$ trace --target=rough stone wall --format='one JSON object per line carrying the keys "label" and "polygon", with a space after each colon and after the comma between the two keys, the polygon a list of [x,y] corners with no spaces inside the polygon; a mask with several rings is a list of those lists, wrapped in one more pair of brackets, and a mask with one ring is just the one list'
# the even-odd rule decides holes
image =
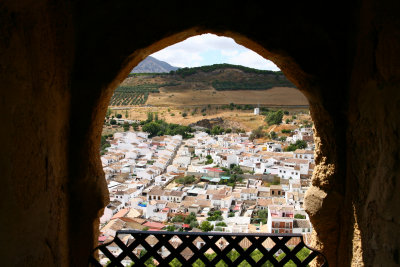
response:
{"label": "rough stone wall", "polygon": [[[357,44],[354,65],[352,72],[349,99],[349,125],[347,133],[347,163],[346,198],[348,202],[348,210],[351,204],[355,212],[355,219],[359,228],[361,242],[362,258],[365,266],[400,266],[400,241],[398,237],[400,230],[400,216],[398,209],[400,202],[400,171],[399,167],[400,155],[400,140],[399,135],[400,119],[399,115],[400,109],[400,54],[400,3],[387,1],[364,1],[360,11],[359,31],[357,35]],[[360,257],[353,257],[354,264]]]}
{"label": "rough stone wall", "polygon": [[4,200],[0,202],[0,225],[9,250],[0,250],[1,262],[13,266],[86,266],[89,253],[95,244],[99,216],[107,201],[108,195],[98,154],[102,122],[113,90],[137,63],[153,52],[197,34],[211,32],[232,37],[239,43],[274,61],[308,98],[315,126],[317,168],[313,178],[313,186],[306,194],[306,205],[315,229],[315,246],[326,254],[331,266],[365,265],[370,266],[393,266],[399,263],[399,242],[394,234],[399,233],[399,217],[395,207],[399,204],[399,136],[399,60],[399,6],[391,1],[332,2],[329,6],[317,1],[285,3],[274,1],[264,3],[242,2],[239,6],[229,1],[204,1],[195,3],[184,1],[42,1],[19,0],[0,3],[0,69],[2,130],[0,136],[4,144],[0,162],[2,184],[0,192]]}
{"label": "rough stone wall", "polygon": [[[68,256],[69,246],[68,237],[71,233],[68,229],[68,180],[69,170],[68,165],[69,135],[70,89],[69,85],[74,49],[71,43],[73,37],[68,5],[51,1],[26,1],[22,3],[18,1],[3,1],[0,6],[0,111],[2,115],[0,137],[2,145],[0,156],[0,212],[0,221],[2,245],[0,250],[1,266],[69,266]],[[59,16],[65,19],[58,22]]]}

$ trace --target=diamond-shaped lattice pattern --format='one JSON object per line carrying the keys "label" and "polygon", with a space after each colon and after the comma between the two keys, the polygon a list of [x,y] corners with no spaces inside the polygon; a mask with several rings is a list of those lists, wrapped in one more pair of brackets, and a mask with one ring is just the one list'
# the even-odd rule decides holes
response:
{"label": "diamond-shaped lattice pattern", "polygon": [[90,261],[91,266],[129,266],[133,264],[137,266],[214,266],[222,262],[229,266],[261,266],[265,264],[277,266],[283,266],[288,263],[300,266],[306,266],[319,255],[322,266],[328,266],[325,257],[320,253],[307,247],[304,242],[301,234],[263,234],[223,233],[173,232],[125,231],[118,231],[113,241],[96,247],[94,254],[99,257],[91,256]]}

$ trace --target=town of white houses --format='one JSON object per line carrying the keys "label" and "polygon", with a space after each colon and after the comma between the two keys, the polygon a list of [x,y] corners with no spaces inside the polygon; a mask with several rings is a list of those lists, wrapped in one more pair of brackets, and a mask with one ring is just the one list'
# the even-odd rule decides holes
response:
{"label": "town of white houses", "polygon": [[[149,133],[138,130],[134,131],[117,132],[108,138],[110,144],[101,158],[110,197],[110,202],[104,210],[104,214],[100,219],[100,228],[99,245],[112,241],[118,230],[177,231],[206,231],[236,233],[302,233],[305,244],[309,244],[311,238],[312,226],[303,206],[305,192],[309,188],[314,166],[313,128],[297,127],[285,140],[262,142],[258,139],[250,139],[250,133],[229,133],[212,135],[204,131],[193,131],[193,137],[185,139],[180,135],[169,135],[149,137]],[[283,150],[283,146],[294,144],[300,140],[307,145],[304,148],[289,152]],[[110,245],[109,249],[117,256],[120,252],[120,247]],[[132,238],[128,234],[122,241],[128,245]],[[204,244],[200,240],[196,246],[200,247]],[[264,244],[267,248],[274,244]]]}

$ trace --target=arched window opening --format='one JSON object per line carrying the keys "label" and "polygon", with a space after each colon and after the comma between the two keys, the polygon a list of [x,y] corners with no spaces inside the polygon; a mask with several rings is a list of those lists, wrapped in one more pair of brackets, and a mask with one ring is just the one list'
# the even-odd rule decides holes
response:
{"label": "arched window opening", "polygon": [[[209,221],[218,232],[246,232],[254,228],[257,232],[270,233],[302,233],[310,246],[310,233],[303,228],[312,229],[312,225],[303,207],[304,193],[311,185],[311,177],[315,166],[314,153],[313,123],[306,98],[275,64],[252,51],[235,43],[231,38],[207,34],[197,36],[152,54],[139,63],[116,89],[110,100],[103,126],[101,149],[101,160],[110,195],[110,202],[100,219],[102,239],[107,238],[112,240],[114,232],[108,232],[109,228],[141,230],[145,229],[174,231],[180,229],[204,229],[203,220]],[[107,262],[107,257],[103,255],[102,261]]]}

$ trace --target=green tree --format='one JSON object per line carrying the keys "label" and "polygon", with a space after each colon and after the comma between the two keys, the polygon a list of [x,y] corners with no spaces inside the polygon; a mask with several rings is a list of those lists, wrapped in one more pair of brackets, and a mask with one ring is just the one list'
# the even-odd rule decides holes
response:
{"label": "green tree", "polygon": [[152,122],[153,120],[153,116],[154,116],[152,112],[148,112],[147,114],[147,118],[146,122],[149,123],[147,122]]}
{"label": "green tree", "polygon": [[107,148],[111,146],[109,142],[107,140],[107,136],[101,136],[100,152],[102,156],[104,153],[105,155],[106,149]]}
{"label": "green tree", "polygon": [[116,114],[116,118],[122,118],[122,114]]}
{"label": "green tree", "polygon": [[161,129],[159,124],[156,122],[150,121],[152,122],[147,123],[141,127],[144,132],[148,132],[150,135],[150,137],[156,136],[157,134],[160,130]]}
{"label": "green tree", "polygon": [[277,110],[279,111],[271,111],[267,112],[266,119],[265,119],[269,126],[270,125],[278,125],[282,122],[283,116],[283,111],[281,110]]}
{"label": "green tree", "polygon": [[297,214],[296,215],[295,213],[294,218],[299,219],[304,219],[307,217],[305,215]]}
{"label": "green tree", "polygon": [[111,119],[110,122],[111,125],[114,125],[118,122],[114,119]]}
{"label": "green tree", "polygon": [[266,210],[259,210],[257,215],[259,216],[257,217],[263,218],[267,218],[268,216],[268,211]]}
{"label": "green tree", "polygon": [[259,210],[257,214],[258,218],[257,218],[259,222],[263,222],[261,223],[265,224],[267,223],[268,212],[267,210]]}
{"label": "green tree", "polygon": [[185,111],[183,114],[182,112],[182,117],[186,117],[187,115],[187,113]]}
{"label": "green tree", "polygon": [[194,175],[190,175],[192,176],[186,176],[184,177],[185,181],[185,184],[192,184],[196,179]]}
{"label": "green tree", "polygon": [[129,131],[130,127],[129,123],[128,122],[124,122],[123,127],[125,132],[128,131]]}
{"label": "green tree", "polygon": [[182,215],[179,215],[175,216],[172,220],[172,222],[183,222],[184,220],[183,216]]}
{"label": "green tree", "polygon": [[297,140],[295,144],[296,145],[298,149],[305,149],[307,146],[307,142],[303,140]]}
{"label": "green tree", "polygon": [[263,131],[263,127],[261,126],[256,129],[251,132],[249,139],[252,140],[264,137],[265,135]]}
{"label": "green tree", "polygon": [[191,175],[193,176],[186,176],[182,178],[179,178],[175,180],[176,183],[185,185],[188,184],[192,184],[195,180],[195,176]]}
{"label": "green tree", "polygon": [[291,144],[284,150],[287,151],[294,151],[298,149],[303,149],[307,147],[307,142],[302,140],[297,140],[295,144]]}
{"label": "green tree", "polygon": [[194,221],[197,222],[196,214],[193,212],[192,212],[188,215],[190,216],[188,216],[184,219],[184,223],[189,224]]}
{"label": "green tree", "polygon": [[206,219],[209,221],[221,221],[223,220],[222,213],[222,212],[218,210],[216,211],[209,211],[208,214],[209,217]]}
{"label": "green tree", "polygon": [[273,131],[271,131],[270,134],[271,139],[276,139],[277,137],[277,133]]}
{"label": "green tree", "polygon": [[211,156],[209,155],[207,155],[206,158],[208,160],[205,161],[205,165],[208,165],[213,163],[213,160]]}
{"label": "green tree", "polygon": [[134,122],[133,124],[132,122],[132,126],[134,130],[134,131],[138,131],[139,130],[139,126],[138,123]]}
{"label": "green tree", "polygon": [[128,110],[126,110],[125,113],[125,118],[128,118],[129,117]]}
{"label": "green tree", "polygon": [[220,226],[225,227],[227,226],[225,222],[220,222],[216,224],[216,226]]}
{"label": "green tree", "polygon": [[190,228],[195,228],[199,227],[199,223],[196,221],[198,220],[194,221],[191,221],[190,224]]}
{"label": "green tree", "polygon": [[170,226],[166,226],[165,229],[167,231],[171,231],[171,232],[175,231],[175,226],[173,225],[168,225]]}
{"label": "green tree", "polygon": [[204,232],[212,231],[214,228],[214,226],[208,221],[203,221],[200,226],[200,229]]}

